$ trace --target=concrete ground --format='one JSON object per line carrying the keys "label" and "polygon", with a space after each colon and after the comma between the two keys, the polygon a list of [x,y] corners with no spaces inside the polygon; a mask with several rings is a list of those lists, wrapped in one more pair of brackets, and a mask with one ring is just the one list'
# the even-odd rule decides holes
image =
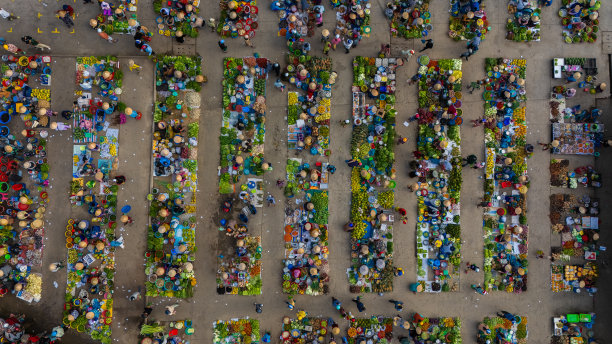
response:
{"label": "concrete ground", "polygon": [[[282,315],[290,315],[281,292],[281,272],[283,255],[283,207],[263,208],[250,231],[263,237],[263,295],[255,297],[220,296],[214,291],[218,235],[217,226],[212,220],[218,210],[217,175],[221,98],[222,59],[227,56],[243,57],[256,52],[267,58],[281,60],[285,52],[284,38],[277,37],[277,16],[260,3],[260,26],[254,39],[255,49],[245,47],[242,40],[228,40],[229,52],[224,55],[216,46],[217,36],[203,29],[198,38],[179,48],[168,38],[154,36],[153,48],[158,53],[197,52],[204,60],[203,69],[209,80],[201,92],[203,99],[200,138],[200,152],[198,210],[200,215],[196,237],[199,247],[195,266],[198,282],[193,300],[181,301],[175,319],[192,318],[196,330],[192,343],[212,342],[212,321],[247,316],[260,319],[262,330],[271,330],[274,338],[279,335]],[[548,260],[535,260],[534,250],[548,248],[557,241],[552,237],[548,218],[549,194],[560,191],[549,187],[549,153],[538,150],[528,162],[533,185],[528,195],[531,259],[528,291],[520,295],[500,293],[481,297],[469,288],[470,283],[482,283],[482,274],[462,275],[459,293],[412,295],[407,285],[416,279],[415,256],[415,216],[409,216],[409,223],[395,226],[395,262],[407,273],[396,280],[394,292],[383,296],[365,295],[366,317],[375,314],[396,315],[387,298],[405,301],[404,315],[417,311],[427,316],[459,316],[463,323],[462,335],[465,343],[475,342],[477,322],[501,309],[529,316],[529,342],[546,343],[552,331],[552,316],[563,313],[597,311],[598,318],[595,330],[599,338],[610,338],[612,331],[606,324],[611,318],[609,306],[611,292],[606,287],[612,279],[609,269],[602,269],[600,291],[596,297],[571,294],[553,294],[550,290],[550,270]],[[141,312],[146,301],[129,302],[125,297],[145,283],[143,257],[146,244],[147,207],[144,199],[149,190],[151,142],[150,132],[153,95],[153,63],[139,55],[133,58],[145,68],[139,75],[125,71],[122,101],[146,114],[140,122],[131,120],[121,127],[119,152],[121,173],[129,180],[119,192],[119,200],[132,204],[135,223],[125,232],[126,248],[116,252],[117,263],[113,336],[117,343],[136,343]],[[567,45],[562,42],[560,20],[557,15],[560,1],[542,11],[542,42],[518,43],[505,41],[506,1],[487,1],[486,8],[492,30],[481,45],[479,52],[463,65],[464,83],[483,78],[485,57],[527,58],[527,114],[529,143],[550,141],[548,100],[551,84],[551,61],[553,57],[596,57],[601,79],[608,80],[610,42],[606,42],[606,32],[612,35],[612,8],[605,3],[600,12],[602,34],[596,44]],[[0,36],[18,44],[20,37],[27,34],[52,47],[53,63],[52,103],[55,110],[69,109],[74,99],[75,56],[114,54],[122,57],[122,62],[138,54],[131,37],[118,35],[119,42],[113,45],[101,40],[86,24],[99,12],[96,6],[69,1],[79,14],[73,34],[53,14],[63,2],[48,0],[3,0],[1,6],[22,17],[17,22],[0,21]],[[332,154],[330,162],[339,168],[330,186],[330,294],[337,297],[356,313],[351,303],[345,271],[349,264],[348,235],[341,230],[349,215],[349,168],[342,162],[349,157],[350,128],[342,128],[337,122],[350,116],[351,59],[357,55],[376,56],[381,43],[391,43],[394,54],[407,48],[420,49],[421,42],[390,38],[388,26],[381,9],[386,3],[378,0],[373,2],[372,35],[348,55],[339,50],[330,54],[340,78],[333,91],[331,140]],[[8,296],[0,301],[0,313],[23,311],[42,328],[50,328],[61,322],[65,285],[65,270],[52,274],[45,268],[49,263],[66,258],[63,229],[69,217],[79,215],[68,206],[68,189],[70,178],[71,136],[55,132],[49,142],[52,187],[42,272],[44,276],[43,300],[38,304],[29,305]],[[274,172],[265,175],[268,189],[278,200],[284,197],[274,185],[276,179],[284,177],[284,165],[288,155],[286,147],[286,95],[275,90],[269,81],[266,159],[274,164]],[[464,169],[462,204],[463,261],[482,263],[482,211],[475,206],[484,191],[478,170]],[[431,3],[434,49],[427,52],[432,59],[457,58],[466,45],[448,38],[448,1],[438,0]],[[408,162],[415,147],[416,127],[398,125],[397,132],[410,141],[396,149],[398,185],[407,185]],[[417,107],[416,86],[399,87],[397,99],[398,124],[412,115]],[[329,297],[301,297],[296,298],[298,308],[303,308],[313,316],[336,316]],[[462,152],[483,157],[483,130],[465,125],[462,132]],[[612,154],[605,150],[596,162],[604,177],[604,187],[594,193],[604,201],[611,200],[610,171],[606,165]],[[463,106],[466,123],[482,115],[481,94],[465,95]],[[150,2],[140,1],[138,16],[142,24],[153,29],[155,16]],[[397,204],[416,214],[415,196],[400,186],[396,195]],[[217,16],[218,1],[206,0],[199,6],[205,17]],[[163,306],[176,300],[153,299],[156,308],[151,318],[170,320],[163,313]],[[399,71],[398,80],[406,80],[416,72],[416,57]],[[86,343],[92,341],[68,331],[65,343]],[[325,28],[333,28],[335,12],[325,11]],[[256,314],[252,302],[264,303],[264,314]],[[610,234],[602,229],[601,240],[604,245],[610,241]],[[598,99],[597,106],[609,109],[609,99]],[[612,216],[604,211],[602,218],[605,229]],[[315,36],[312,51],[320,52],[322,47]],[[595,100],[585,98],[584,104]]]}

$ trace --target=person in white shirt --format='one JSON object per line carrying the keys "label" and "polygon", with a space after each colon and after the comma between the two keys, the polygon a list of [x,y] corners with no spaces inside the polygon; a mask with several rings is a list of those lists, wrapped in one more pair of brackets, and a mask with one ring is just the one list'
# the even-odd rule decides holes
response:
{"label": "person in white shirt", "polygon": [[20,18],[11,13],[7,11],[3,8],[0,7],[0,17],[4,18],[2,19],[6,19],[10,21],[11,21],[15,19],[19,19]]}

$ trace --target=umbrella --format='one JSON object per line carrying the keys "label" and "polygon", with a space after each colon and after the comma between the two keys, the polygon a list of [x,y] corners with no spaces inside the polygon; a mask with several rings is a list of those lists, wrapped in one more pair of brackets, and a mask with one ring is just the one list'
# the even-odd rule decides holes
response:
{"label": "umbrella", "polygon": [[359,269],[359,273],[363,275],[365,275],[369,272],[369,268],[365,265],[362,265]]}

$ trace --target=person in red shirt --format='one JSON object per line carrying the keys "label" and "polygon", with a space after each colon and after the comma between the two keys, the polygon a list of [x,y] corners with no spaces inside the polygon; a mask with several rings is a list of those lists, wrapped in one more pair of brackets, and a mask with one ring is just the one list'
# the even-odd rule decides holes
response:
{"label": "person in red shirt", "polygon": [[62,9],[67,12],[70,17],[73,17],[74,15],[74,10],[70,5],[66,5],[66,4],[62,6]]}

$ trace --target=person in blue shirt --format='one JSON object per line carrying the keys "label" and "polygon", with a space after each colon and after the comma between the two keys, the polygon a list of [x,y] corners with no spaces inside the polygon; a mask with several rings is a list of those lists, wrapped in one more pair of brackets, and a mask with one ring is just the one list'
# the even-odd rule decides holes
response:
{"label": "person in blue shirt", "polygon": [[516,318],[512,313],[505,311],[500,311],[502,312],[498,312],[497,315],[506,319],[512,322],[513,324],[516,323]]}

